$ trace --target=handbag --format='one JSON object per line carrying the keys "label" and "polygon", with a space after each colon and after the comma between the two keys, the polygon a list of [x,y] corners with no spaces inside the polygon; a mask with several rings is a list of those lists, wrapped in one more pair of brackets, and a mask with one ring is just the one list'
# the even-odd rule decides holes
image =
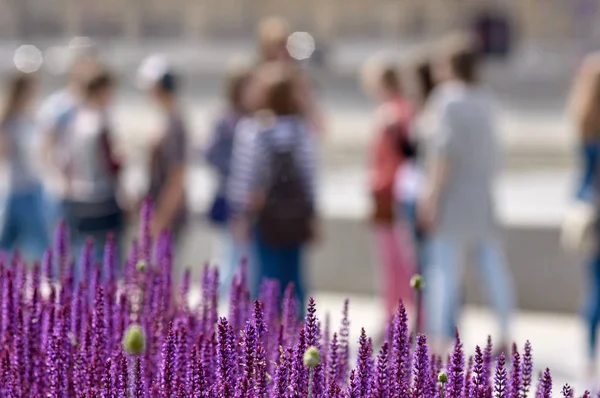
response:
{"label": "handbag", "polygon": [[224,226],[229,220],[229,206],[225,195],[221,194],[216,194],[209,209],[208,216],[209,221],[213,224],[219,226]]}
{"label": "handbag", "polygon": [[575,201],[569,208],[566,213],[562,224],[560,237],[561,245],[566,251],[577,252],[588,251],[592,249],[594,244],[597,221],[597,214],[595,206],[591,203],[580,201]]}

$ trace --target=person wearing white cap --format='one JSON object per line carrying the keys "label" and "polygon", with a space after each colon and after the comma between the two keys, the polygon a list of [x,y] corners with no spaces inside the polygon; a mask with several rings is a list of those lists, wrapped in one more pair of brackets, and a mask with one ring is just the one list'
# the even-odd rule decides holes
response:
{"label": "person wearing white cap", "polygon": [[160,128],[158,138],[151,148],[151,160],[150,164],[148,194],[155,202],[155,215],[151,232],[155,235],[168,228],[178,239],[185,223],[185,185],[187,133],[185,125],[180,110],[177,96],[178,86],[178,79],[166,60],[162,56],[155,55],[146,59],[140,67],[138,74],[138,84],[146,90],[159,106],[163,114],[163,124]]}

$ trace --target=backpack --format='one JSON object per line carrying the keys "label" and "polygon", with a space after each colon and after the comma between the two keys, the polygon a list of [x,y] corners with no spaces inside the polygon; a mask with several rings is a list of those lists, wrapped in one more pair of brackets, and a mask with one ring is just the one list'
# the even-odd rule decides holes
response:
{"label": "backpack", "polygon": [[[313,236],[313,223],[315,214],[313,201],[309,194],[306,179],[298,162],[296,150],[299,146],[296,139],[289,143],[283,148],[278,148],[272,140],[272,130],[262,133],[261,138],[263,145],[266,170],[264,170],[264,203],[257,216],[257,222],[258,232],[267,244],[278,247],[292,247],[309,242]],[[294,137],[298,137],[299,132],[296,130]]]}

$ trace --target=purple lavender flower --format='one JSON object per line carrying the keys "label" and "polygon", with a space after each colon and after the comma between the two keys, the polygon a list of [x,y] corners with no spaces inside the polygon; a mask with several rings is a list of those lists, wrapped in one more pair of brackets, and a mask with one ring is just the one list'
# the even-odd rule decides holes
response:
{"label": "purple lavender flower", "polygon": [[483,353],[480,347],[476,345],[476,353],[474,358],[474,362],[472,384],[473,391],[476,398],[484,398],[485,392],[487,387],[485,378],[484,361]]}
{"label": "purple lavender flower", "polygon": [[114,386],[114,395],[117,397],[127,397],[128,368],[127,370],[127,359],[125,354],[120,350],[113,361],[114,370],[112,374]]}
{"label": "purple lavender flower", "polygon": [[113,381],[112,368],[113,367],[111,358],[109,358],[106,363],[105,368],[105,373],[102,380],[101,398],[114,398],[115,396],[116,387]]}
{"label": "purple lavender flower", "polygon": [[293,352],[291,349],[284,350],[282,347],[280,353],[279,363],[275,371],[274,384],[274,388],[273,392],[275,397],[285,397],[288,389],[287,388],[289,384],[289,376],[291,372],[290,366],[290,362],[292,358]]}
{"label": "purple lavender flower", "polygon": [[176,374],[175,351],[175,333],[172,322],[169,328],[168,336],[163,347],[161,377],[161,392],[162,396],[167,397],[174,396],[176,392]]}
{"label": "purple lavender flower", "polygon": [[337,333],[334,333],[332,338],[328,352],[329,357],[326,365],[327,373],[326,381],[328,386],[328,394],[331,394],[330,389],[333,388],[334,383],[331,381],[336,381],[335,385],[336,383],[339,387],[339,383],[337,383],[339,363],[339,356],[338,352],[339,350]]}
{"label": "purple lavender flower", "polygon": [[541,383],[540,398],[552,398],[552,380],[551,376],[550,371],[547,367],[543,374],[541,379]]}
{"label": "purple lavender flower", "polygon": [[463,393],[465,397],[467,397],[471,398],[472,396],[472,377],[473,361],[473,357],[471,356],[468,358],[466,371],[464,373],[464,388]]}
{"label": "purple lavender flower", "polygon": [[291,391],[293,392],[293,397],[306,397],[308,390],[308,373],[306,368],[303,363],[303,359],[305,352],[308,347],[306,339],[306,332],[305,328],[301,328],[299,332],[298,339],[294,352],[294,356],[292,364],[292,370],[290,376]]}
{"label": "purple lavender flower", "polygon": [[390,377],[388,369],[388,351],[389,349],[388,342],[385,342],[382,347],[378,356],[377,363],[377,373],[375,387],[375,398],[385,398],[389,396],[390,388]]}
{"label": "purple lavender flower", "polygon": [[287,346],[293,345],[296,332],[297,332],[298,304],[295,294],[295,289],[293,283],[290,283],[286,288],[284,293],[282,313],[282,323],[284,326],[284,339]]}
{"label": "purple lavender flower", "polygon": [[497,398],[508,398],[508,376],[505,361],[505,354],[501,353],[497,361],[496,369],[494,379],[494,393]]}
{"label": "purple lavender flower", "polygon": [[231,389],[231,374],[233,350],[230,345],[229,330],[229,326],[228,322],[225,318],[221,318],[218,324],[217,347],[217,378],[218,391],[221,396]]}
{"label": "purple lavender flower", "polygon": [[417,338],[417,345],[415,350],[414,371],[414,383],[412,395],[416,398],[428,398],[428,394],[430,390],[429,383],[430,383],[429,370],[429,357],[426,337],[420,334]]}
{"label": "purple lavender flower", "polygon": [[259,346],[256,350],[256,360],[255,369],[254,386],[254,391],[255,397],[265,397],[267,392],[267,372],[266,353],[263,347]]}
{"label": "purple lavender flower", "polygon": [[319,335],[317,323],[316,312],[316,307],[314,299],[310,296],[306,315],[305,324],[307,344],[310,346],[318,346],[319,342]]}
{"label": "purple lavender flower", "polygon": [[512,368],[510,376],[511,380],[510,397],[513,398],[519,398],[521,393],[522,387],[521,364],[521,359],[516,346],[514,343],[512,349],[513,353],[512,360]]}
{"label": "purple lavender flower", "polygon": [[[142,358],[137,356],[134,360],[133,385],[133,389],[132,398],[146,398],[146,392],[143,374]],[[162,395],[166,397],[175,396],[173,393],[173,395],[167,394],[169,395]]]}
{"label": "purple lavender flower", "polygon": [[264,317],[263,304],[258,300],[254,300],[253,320],[256,330],[256,335],[257,339],[260,344],[264,344],[264,340],[267,332],[267,328]]}
{"label": "purple lavender flower", "polygon": [[563,397],[568,398],[572,398],[573,396],[573,391],[571,387],[567,384],[563,387],[563,388],[561,392]]}
{"label": "purple lavender flower", "polygon": [[404,305],[400,302],[395,316],[393,321],[392,332],[393,339],[392,342],[392,350],[393,366],[392,371],[394,375],[395,384],[394,389],[398,391],[402,398],[405,398],[409,396],[408,386],[411,370],[409,366],[410,344],[408,326],[408,318]]}
{"label": "purple lavender flower", "polygon": [[247,322],[244,330],[243,337],[243,359],[242,368],[244,376],[247,380],[252,380],[254,372],[254,365],[255,353],[257,346],[257,333],[256,328],[251,322]]}
{"label": "purple lavender flower", "polygon": [[525,344],[521,374],[522,374],[522,396],[527,397],[529,393],[532,384],[533,370],[533,363],[532,348],[531,344],[528,340]]}
{"label": "purple lavender flower", "polygon": [[357,382],[359,386],[360,390],[360,397],[366,397],[370,396],[371,390],[371,382],[370,365],[369,361],[370,357],[369,352],[369,347],[367,337],[363,327],[359,340],[359,345],[357,363]]}
{"label": "purple lavender flower", "polygon": [[493,352],[493,346],[491,336],[488,336],[486,345],[483,354],[483,372],[484,370],[483,378],[485,385],[489,387],[491,379],[492,372]]}
{"label": "purple lavender flower", "polygon": [[347,397],[350,398],[361,398],[361,394],[357,380],[356,375],[356,371],[352,370],[350,374],[349,380],[349,384],[347,390]]}
{"label": "purple lavender flower", "polygon": [[103,286],[97,285],[94,303],[94,310],[92,316],[92,372],[92,383],[97,386],[100,382],[100,379],[104,373],[104,367],[108,356],[107,353],[107,346],[108,338],[105,311],[105,298]]}

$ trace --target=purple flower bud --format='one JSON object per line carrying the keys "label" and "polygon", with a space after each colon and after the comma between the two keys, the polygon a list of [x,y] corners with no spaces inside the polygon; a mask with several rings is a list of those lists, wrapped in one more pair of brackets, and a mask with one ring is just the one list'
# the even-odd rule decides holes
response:
{"label": "purple flower bud", "polygon": [[521,363],[521,359],[517,349],[516,345],[513,345],[512,368],[510,378],[511,376],[511,381],[510,398],[519,398],[522,388]]}
{"label": "purple flower bud", "polygon": [[357,380],[356,373],[355,369],[350,372],[349,383],[347,390],[347,397],[350,398],[360,398],[362,397]]}
{"label": "purple flower bud", "polygon": [[291,371],[290,367],[290,363],[293,354],[291,349],[283,350],[285,349],[281,348],[280,353],[279,363],[275,371],[274,388],[274,396],[279,397],[285,397],[289,383],[289,378]]}
{"label": "purple flower bud", "polygon": [[316,305],[314,299],[310,296],[305,319],[305,324],[307,344],[310,346],[319,346],[319,335],[317,323],[316,312]]}
{"label": "purple flower bud", "polygon": [[298,312],[298,304],[293,283],[290,283],[286,288],[284,293],[282,315],[282,323],[284,326],[284,338],[287,346],[293,346],[295,335],[297,334]]}
{"label": "purple flower bud", "polygon": [[348,375],[350,354],[350,332],[349,309],[349,301],[347,298],[344,302],[341,325],[339,333],[340,338],[339,351],[339,363],[336,380],[340,386],[345,384]]}
{"label": "purple flower bud", "polygon": [[496,369],[494,379],[494,393],[497,398],[508,398],[508,378],[507,371],[505,363],[505,354],[501,353],[497,361]]}
{"label": "purple flower bud", "polygon": [[392,367],[395,383],[395,391],[406,391],[406,395],[401,394],[403,397],[408,396],[407,386],[410,380],[410,343],[408,327],[408,317],[404,305],[400,302],[395,316],[393,321],[392,332],[393,337],[391,350],[394,361]]}
{"label": "purple flower bud", "polygon": [[552,398],[552,380],[551,376],[550,371],[547,367],[545,371],[543,374],[541,381],[541,385],[540,398]]}
{"label": "purple flower bud", "polygon": [[567,384],[563,387],[563,388],[561,392],[563,397],[568,398],[572,398],[573,396],[573,391],[571,387]]}
{"label": "purple flower bud", "polygon": [[532,384],[533,370],[533,363],[532,348],[531,344],[528,340],[525,344],[524,351],[522,369],[521,371],[522,375],[522,396],[527,397],[529,393]]}
{"label": "purple flower bud", "polygon": [[429,363],[429,357],[426,339],[425,335],[419,335],[417,338],[417,344],[415,352],[414,371],[414,379],[413,396],[416,398],[428,398],[428,394],[430,390]]}
{"label": "purple flower bud", "polygon": [[390,375],[388,369],[388,351],[389,349],[388,342],[384,342],[377,359],[377,371],[375,389],[375,397],[380,398],[385,398],[389,396],[390,390]]}
{"label": "purple flower bud", "polygon": [[493,352],[493,348],[491,336],[488,336],[486,345],[483,354],[483,380],[486,386],[486,388],[490,386],[492,372]]}

